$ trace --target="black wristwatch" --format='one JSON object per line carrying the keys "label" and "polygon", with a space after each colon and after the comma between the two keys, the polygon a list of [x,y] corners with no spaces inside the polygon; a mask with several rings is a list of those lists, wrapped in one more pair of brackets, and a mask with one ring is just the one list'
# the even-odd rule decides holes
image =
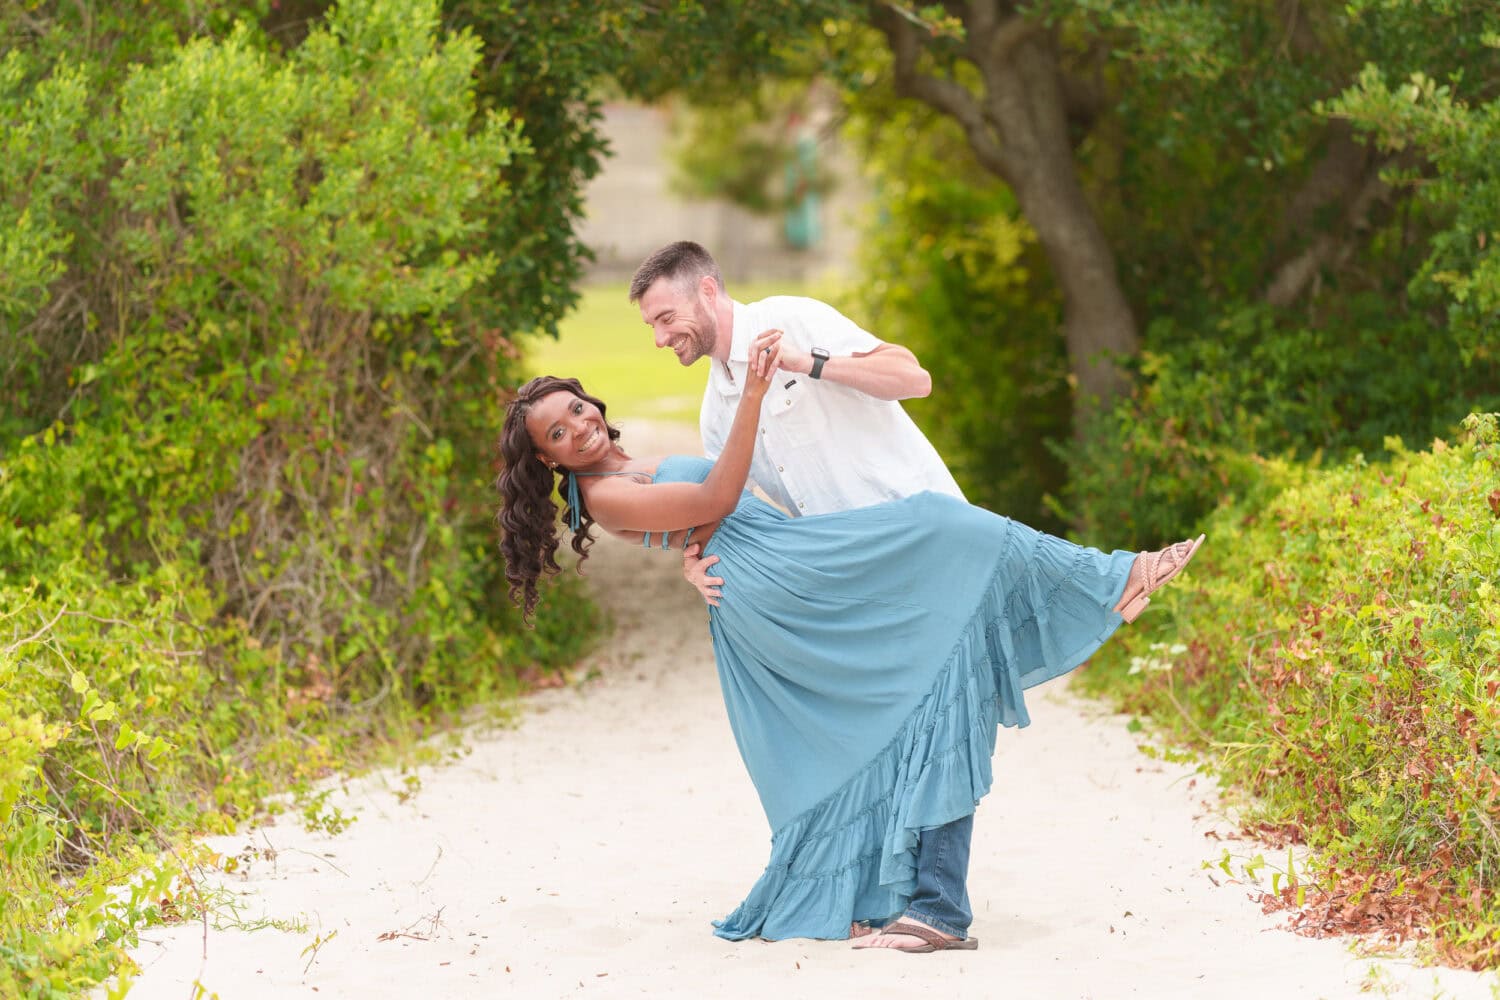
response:
{"label": "black wristwatch", "polygon": [[817,379],[821,378],[822,369],[826,361],[830,360],[830,355],[828,351],[821,348],[815,347],[810,350],[813,361],[811,369],[809,374],[812,379]]}

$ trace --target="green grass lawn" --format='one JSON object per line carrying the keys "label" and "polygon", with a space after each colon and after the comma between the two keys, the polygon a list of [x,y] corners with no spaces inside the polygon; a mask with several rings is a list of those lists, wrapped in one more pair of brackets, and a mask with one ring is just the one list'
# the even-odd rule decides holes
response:
{"label": "green grass lawn", "polygon": [[[684,369],[670,351],[656,348],[650,328],[641,319],[638,306],[627,301],[627,283],[622,281],[584,289],[578,307],[560,324],[559,339],[533,335],[522,340],[528,374],[579,378],[587,391],[607,402],[610,420],[630,417],[679,421],[695,425],[707,375],[705,360]],[[766,286],[747,284],[735,286],[732,293],[740,301],[753,301],[772,294],[809,294],[805,288],[789,284]]]}

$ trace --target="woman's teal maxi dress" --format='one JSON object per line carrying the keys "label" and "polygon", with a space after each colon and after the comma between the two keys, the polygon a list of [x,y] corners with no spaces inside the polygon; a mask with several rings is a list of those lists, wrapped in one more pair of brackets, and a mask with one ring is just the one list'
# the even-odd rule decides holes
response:
{"label": "woman's teal maxi dress", "polygon": [[[710,628],[725,704],[736,740],[772,829],[769,865],[740,906],[715,926],[720,938],[846,938],[851,921],[884,922],[902,913],[914,887],[918,834],[970,814],[991,785],[997,727],[1029,724],[1022,691],[1082,664],[1123,621],[1112,609],[1121,597],[1135,553],[1083,548],[945,495],[928,493],[846,512],[791,518],[747,493],[709,540],[704,554],[722,557],[714,571],[724,579],[722,603],[709,609]],[[660,463],[655,482],[703,481],[712,465],[707,459],[675,455]]]}

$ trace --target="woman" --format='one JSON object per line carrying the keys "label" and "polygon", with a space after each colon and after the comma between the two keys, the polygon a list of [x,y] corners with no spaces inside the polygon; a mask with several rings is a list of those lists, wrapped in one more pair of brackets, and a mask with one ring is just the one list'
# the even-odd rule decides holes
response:
{"label": "woman", "polygon": [[679,550],[691,539],[722,558],[725,600],[709,610],[711,636],[730,723],[773,830],[771,862],[742,905],[715,926],[721,938],[849,937],[853,923],[885,923],[901,914],[913,891],[918,833],[969,815],[989,788],[997,724],[1028,724],[1022,691],[1080,665],[1126,620],[1134,620],[1154,590],[1181,570],[1203,539],[1148,554],[1082,548],[946,496],[930,493],[840,513],[791,518],[744,492],[763,400],[779,358],[779,332],[757,337],[745,392],[718,462],[693,457],[633,458],[620,445],[602,404],[574,381],[545,377],[528,382],[508,408],[502,439],[503,544],[512,596],[531,613],[542,572],[559,572],[554,477],[562,474],[574,550],[586,558],[592,523],[620,536]]}

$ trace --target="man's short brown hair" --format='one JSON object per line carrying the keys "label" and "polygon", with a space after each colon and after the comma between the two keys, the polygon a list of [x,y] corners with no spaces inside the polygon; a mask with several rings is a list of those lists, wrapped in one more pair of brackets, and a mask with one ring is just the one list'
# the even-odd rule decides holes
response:
{"label": "man's short brown hair", "polygon": [[709,252],[700,244],[690,241],[678,241],[665,246],[651,254],[638,268],[630,284],[629,298],[632,303],[637,302],[657,280],[664,277],[685,289],[695,285],[703,276],[712,277],[720,290],[724,291],[724,281],[719,267]]}

